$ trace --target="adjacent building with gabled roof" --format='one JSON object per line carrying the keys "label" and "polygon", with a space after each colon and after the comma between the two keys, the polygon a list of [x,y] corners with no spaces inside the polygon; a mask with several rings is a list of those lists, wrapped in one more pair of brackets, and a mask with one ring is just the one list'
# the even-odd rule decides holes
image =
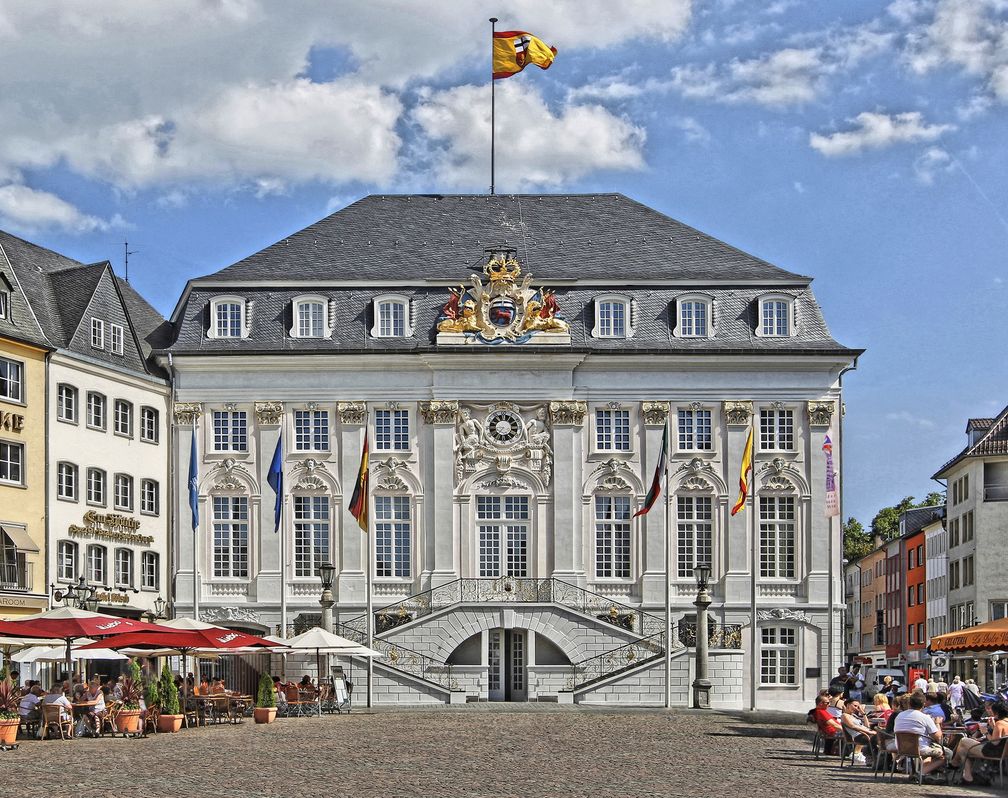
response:
{"label": "adjacent building with gabled roof", "polygon": [[[151,358],[152,351],[170,342],[168,323],[126,282],[117,277],[108,262],[84,264],[0,231],[0,272],[12,312],[6,329],[0,319],[0,336],[7,341],[19,340],[44,352],[35,369],[37,402],[26,403],[37,439],[20,447],[27,464],[19,488],[42,501],[27,536],[9,533],[3,515],[18,505],[12,502],[0,505],[0,525],[5,531],[3,568],[18,577],[14,590],[31,596],[30,612],[48,606],[51,596],[80,579],[99,587],[99,607],[104,611],[136,617],[153,608],[155,598],[167,596],[168,516],[165,494],[168,484],[168,376]],[[30,360],[11,356],[14,369],[29,372]],[[0,615],[12,614],[0,599]]]}
{"label": "adjacent building with gabled roof", "polygon": [[[842,460],[841,377],[861,353],[834,340],[811,290],[811,279],[774,266],[619,194],[484,196],[442,195],[370,196],[226,268],[188,283],[171,317],[176,338],[156,359],[174,370],[176,612],[255,631],[287,633],[318,622],[319,564],[331,561],[340,633],[363,640],[368,572],[382,658],[375,665],[379,701],[548,700],[647,704],[662,702],[664,651],[673,650],[674,702],[688,702],[695,623],[696,565],[712,567],[713,700],[722,706],[805,708],[841,655],[840,535],[825,515],[823,437],[828,431]],[[348,511],[365,437],[370,445],[369,531],[364,536]],[[669,429],[670,503],[639,516]],[[744,512],[730,516],[749,430],[754,434],[754,487]],[[277,533],[267,472],[279,445],[285,485]],[[196,450],[196,529],[190,529],[189,448]],[[665,577],[671,580],[675,636],[664,640]]]}

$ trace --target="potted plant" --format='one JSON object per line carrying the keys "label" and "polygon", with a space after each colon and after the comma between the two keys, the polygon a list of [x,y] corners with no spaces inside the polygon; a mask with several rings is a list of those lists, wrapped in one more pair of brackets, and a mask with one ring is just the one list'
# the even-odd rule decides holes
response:
{"label": "potted plant", "polygon": [[159,689],[161,714],[158,719],[158,731],[173,733],[178,732],[185,716],[180,713],[179,697],[178,690],[171,671],[166,660],[160,678]]}
{"label": "potted plant", "polygon": [[140,702],[143,690],[143,685],[140,675],[140,668],[134,660],[130,660],[127,670],[129,675],[123,679],[122,692],[123,707],[116,715],[115,722],[117,731],[124,734],[139,734],[141,730],[140,725],[140,715],[141,711]]}
{"label": "potted plant", "polygon": [[267,673],[261,675],[258,685],[258,691],[256,705],[254,712],[254,719],[256,724],[269,723],[273,722],[276,716],[276,701],[272,679]]}
{"label": "potted plant", "polygon": [[0,683],[0,744],[10,746],[15,743],[20,723],[18,711],[19,703],[19,698],[16,690],[10,679],[5,677]]}

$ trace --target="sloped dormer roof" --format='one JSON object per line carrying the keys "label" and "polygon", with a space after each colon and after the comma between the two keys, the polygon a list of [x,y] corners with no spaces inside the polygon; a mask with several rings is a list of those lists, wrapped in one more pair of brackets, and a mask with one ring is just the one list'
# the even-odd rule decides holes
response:
{"label": "sloped dormer roof", "polygon": [[[999,415],[992,419],[971,419],[967,427],[967,432],[986,427],[986,430],[976,442],[967,446],[957,455],[946,463],[933,475],[934,480],[944,478],[949,470],[966,458],[1002,455],[1008,455],[1008,406],[1006,406]],[[973,426],[975,422],[982,422]]]}

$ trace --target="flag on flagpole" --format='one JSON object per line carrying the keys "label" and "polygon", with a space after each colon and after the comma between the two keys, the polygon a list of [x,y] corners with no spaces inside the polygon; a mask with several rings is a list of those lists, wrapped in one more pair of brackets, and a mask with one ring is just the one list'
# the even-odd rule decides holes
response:
{"label": "flag on flagpole", "polygon": [[740,467],[739,486],[739,492],[738,497],[731,511],[732,516],[743,510],[749,494],[752,471],[753,428],[750,426],[746,442]]}
{"label": "flag on flagpole", "polygon": [[196,443],[196,428],[194,424],[191,441],[190,461],[188,475],[189,507],[190,506],[192,518],[192,527],[194,532],[198,529],[199,523],[198,482],[198,467]]}
{"label": "flag on flagpole", "polygon": [[368,460],[369,456],[368,437],[367,431],[365,431],[363,447],[358,475],[349,506],[349,510],[364,532],[368,532],[368,500],[369,478]]}
{"label": "flag on flagpole", "polygon": [[274,491],[275,495],[274,518],[275,524],[274,533],[278,532],[281,521],[283,499],[282,440],[282,431],[281,431],[267,476],[267,482]]}
{"label": "flag on flagpole", "polygon": [[659,460],[655,470],[651,486],[645,498],[644,506],[633,515],[636,517],[648,513],[659,497],[661,493],[661,479],[667,469],[668,437],[668,421],[666,421],[662,441],[662,448]]}
{"label": "flag on flagpole", "polygon": [[826,457],[825,501],[824,508],[825,516],[828,518],[838,516],[840,512],[833,457],[832,441],[827,433],[824,438],[822,449]]}
{"label": "flag on flagpole", "polygon": [[551,65],[557,52],[556,48],[547,45],[540,39],[524,31],[502,31],[493,33],[492,60],[492,76],[495,80],[509,77],[521,71],[529,64],[534,64],[545,70]]}

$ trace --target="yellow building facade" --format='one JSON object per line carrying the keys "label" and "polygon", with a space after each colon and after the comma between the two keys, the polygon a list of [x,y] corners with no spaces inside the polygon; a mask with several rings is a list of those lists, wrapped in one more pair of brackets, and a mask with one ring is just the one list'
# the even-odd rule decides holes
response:
{"label": "yellow building facade", "polygon": [[0,619],[12,620],[37,613],[48,606],[48,590],[46,582],[46,368],[47,350],[8,338],[0,337]]}

